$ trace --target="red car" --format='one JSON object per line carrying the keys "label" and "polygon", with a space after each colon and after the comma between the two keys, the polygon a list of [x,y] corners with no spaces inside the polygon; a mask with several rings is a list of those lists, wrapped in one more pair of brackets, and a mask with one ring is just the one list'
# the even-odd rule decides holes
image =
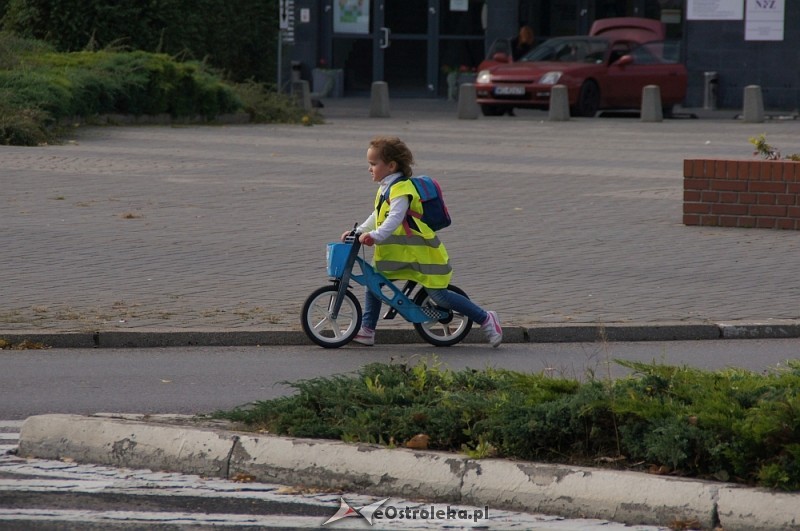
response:
{"label": "red car", "polygon": [[557,84],[567,86],[571,114],[577,116],[594,116],[600,109],[623,108],[640,108],[643,88],[648,85],[659,85],[665,117],[670,114],[673,106],[684,101],[687,87],[687,70],[680,62],[679,41],[664,41],[665,29],[663,22],[650,19],[623,17],[597,20],[593,25],[589,36],[560,37],[547,40],[518,61],[510,63],[504,54],[498,54],[481,64],[495,64],[479,71],[475,85],[478,103],[486,116],[500,115],[517,108],[548,109],[552,86]]}

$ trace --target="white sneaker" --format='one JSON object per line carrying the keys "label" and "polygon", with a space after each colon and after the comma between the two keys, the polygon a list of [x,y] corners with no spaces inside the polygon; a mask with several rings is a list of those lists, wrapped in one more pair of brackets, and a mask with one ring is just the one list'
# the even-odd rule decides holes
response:
{"label": "white sneaker", "polygon": [[485,322],[481,325],[481,329],[484,331],[491,346],[496,348],[501,344],[503,335],[502,329],[500,325],[499,319],[495,311],[487,311],[488,316]]}
{"label": "white sneaker", "polygon": [[375,341],[375,330],[363,327],[362,327],[357,334],[353,340],[355,342],[364,345],[369,346],[373,346]]}

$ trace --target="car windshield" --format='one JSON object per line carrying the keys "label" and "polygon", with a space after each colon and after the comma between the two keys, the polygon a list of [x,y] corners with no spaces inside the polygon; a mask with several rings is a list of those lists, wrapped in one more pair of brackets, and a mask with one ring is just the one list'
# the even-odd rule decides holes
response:
{"label": "car windshield", "polygon": [[559,38],[546,41],[527,54],[522,60],[528,62],[544,61],[590,63],[594,64],[602,63],[608,48],[608,41],[601,39],[570,39]]}
{"label": "car windshield", "polygon": [[492,44],[486,57],[490,59],[494,57],[495,54],[500,53],[511,55],[512,51],[512,46],[510,40],[505,38],[497,38]]}

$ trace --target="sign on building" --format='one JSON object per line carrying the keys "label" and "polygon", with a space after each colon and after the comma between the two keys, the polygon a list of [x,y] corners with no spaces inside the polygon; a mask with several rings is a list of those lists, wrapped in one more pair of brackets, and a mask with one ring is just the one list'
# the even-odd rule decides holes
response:
{"label": "sign on building", "polygon": [[288,43],[294,43],[294,10],[294,0],[279,0],[279,26],[283,42]]}
{"label": "sign on building", "polygon": [[743,4],[742,0],[687,0],[687,20],[743,20]]}
{"label": "sign on building", "polygon": [[784,41],[785,9],[784,0],[748,0],[745,21],[745,40],[750,41]]}

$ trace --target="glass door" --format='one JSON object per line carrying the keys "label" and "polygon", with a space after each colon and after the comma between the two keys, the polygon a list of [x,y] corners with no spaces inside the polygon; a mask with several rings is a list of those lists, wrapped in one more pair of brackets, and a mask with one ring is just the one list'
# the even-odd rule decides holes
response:
{"label": "glass door", "polygon": [[455,70],[464,71],[468,76],[484,57],[485,0],[325,0],[332,33],[329,40],[323,40],[323,55],[327,56],[330,49],[331,64],[323,67],[342,71],[344,78],[344,92],[349,95],[368,95],[373,81],[387,81],[391,97],[440,97],[447,94],[448,74]]}
{"label": "glass door", "polygon": [[438,72],[434,71],[434,78],[438,83],[438,96],[445,96],[449,99],[457,99],[459,85],[463,83],[474,83],[478,66],[485,57],[485,27],[488,7],[483,0],[464,0],[460,1],[443,0],[435,2],[439,15],[437,38],[438,50],[434,52],[438,58]]}
{"label": "glass door", "polygon": [[320,67],[341,71],[343,75],[344,93],[347,95],[368,94],[374,77],[373,69],[374,25],[374,10],[371,2],[362,0],[325,0],[325,7],[323,11],[328,26],[332,31],[330,40],[323,39],[323,56],[330,56],[330,64],[319,65]]}
{"label": "glass door", "polygon": [[428,80],[429,46],[435,44],[435,39],[429,38],[430,19],[435,19],[438,10],[429,8],[429,0],[375,0],[376,21],[377,23],[374,55],[375,79],[386,81],[389,86],[390,94],[400,96],[424,96],[429,93]]}

